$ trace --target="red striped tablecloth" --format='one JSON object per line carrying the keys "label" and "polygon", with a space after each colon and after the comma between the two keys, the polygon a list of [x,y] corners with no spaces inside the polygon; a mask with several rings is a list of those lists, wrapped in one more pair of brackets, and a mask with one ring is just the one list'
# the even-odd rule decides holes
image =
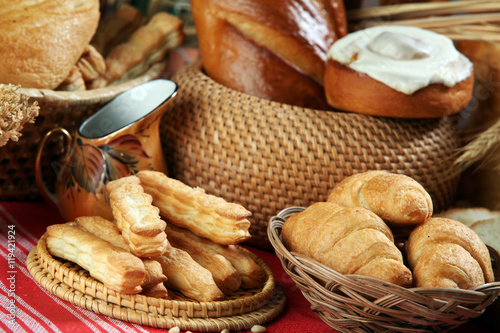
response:
{"label": "red striped tablecloth", "polygon": [[[0,331],[9,332],[74,332],[82,333],[91,332],[166,332],[167,330],[132,324],[97,314],[91,311],[78,307],[51,294],[36,283],[29,273],[25,264],[28,253],[36,244],[48,225],[63,222],[57,211],[41,202],[0,202],[0,250],[1,254],[0,293]],[[270,266],[287,297],[287,304],[283,313],[276,319],[264,325],[268,332],[280,333],[301,332],[336,332],[321,321],[310,309],[310,305],[300,292],[293,282],[283,270],[277,257],[271,252],[250,248],[250,250],[259,256]],[[459,333],[471,332],[484,333],[493,332],[475,323],[469,322],[450,332]]]}

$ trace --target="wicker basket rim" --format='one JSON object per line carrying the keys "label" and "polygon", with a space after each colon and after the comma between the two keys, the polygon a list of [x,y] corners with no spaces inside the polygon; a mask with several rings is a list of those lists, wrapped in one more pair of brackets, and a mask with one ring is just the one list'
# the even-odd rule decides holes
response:
{"label": "wicker basket rim", "polygon": [[77,91],[60,91],[48,89],[26,88],[19,88],[19,92],[35,100],[40,100],[49,101],[56,104],[60,103],[64,103],[68,104],[74,102],[82,104],[93,103],[102,100],[108,100],[112,97],[133,87],[159,76],[163,72],[167,65],[166,60],[152,65],[141,75],[127,81],[97,89]]}
{"label": "wicker basket rim", "polygon": [[240,248],[251,256],[265,271],[267,279],[259,290],[245,290],[242,297],[220,301],[206,302],[200,302],[189,299],[182,300],[178,299],[163,299],[137,294],[124,294],[108,288],[101,282],[93,278],[85,270],[87,277],[77,272],[75,268],[82,269],[77,264],[60,262],[48,252],[46,241],[47,233],[40,238],[36,247],[39,260],[47,271],[67,285],[82,293],[104,301],[137,310],[158,313],[164,313],[170,311],[181,314],[185,317],[193,318],[202,317],[207,318],[218,317],[224,314],[233,316],[248,313],[264,305],[272,296],[276,287],[276,282],[271,269],[260,257],[241,247]]}
{"label": "wicker basket rim", "polygon": [[[353,274],[342,274],[328,267],[313,259],[295,252],[291,252],[284,246],[281,235],[279,231],[287,218],[296,213],[303,211],[306,207],[288,207],[279,212],[276,216],[271,217],[268,227],[268,235],[275,250],[290,260],[295,262],[302,267],[307,260],[312,269],[316,269],[326,271],[336,277],[351,279],[353,282],[365,285],[378,286],[384,289],[389,285],[392,290],[396,289],[405,294],[409,292],[422,295],[431,294],[437,294],[460,295],[461,298],[466,297],[472,297],[480,295],[490,294],[494,292],[500,292],[500,281],[497,281],[481,285],[472,290],[448,288],[428,287],[416,287],[406,288],[371,277]],[[493,260],[500,263],[500,255],[493,247],[486,245]],[[495,277],[500,276],[500,264],[495,272]]]}

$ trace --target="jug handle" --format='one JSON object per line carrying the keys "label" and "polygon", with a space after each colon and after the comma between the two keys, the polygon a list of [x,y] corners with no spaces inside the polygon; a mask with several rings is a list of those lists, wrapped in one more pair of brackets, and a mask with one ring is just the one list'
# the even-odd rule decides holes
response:
{"label": "jug handle", "polygon": [[35,173],[36,183],[38,190],[44,201],[55,207],[57,210],[57,206],[58,206],[56,193],[50,191],[46,186],[44,182],[41,167],[41,157],[46,143],[48,138],[54,134],[59,133],[64,136],[66,140],[65,155],[61,160],[63,161],[68,159],[72,141],[72,137],[70,133],[65,129],[61,127],[53,129],[46,133],[39,145],[37,151],[35,165]]}

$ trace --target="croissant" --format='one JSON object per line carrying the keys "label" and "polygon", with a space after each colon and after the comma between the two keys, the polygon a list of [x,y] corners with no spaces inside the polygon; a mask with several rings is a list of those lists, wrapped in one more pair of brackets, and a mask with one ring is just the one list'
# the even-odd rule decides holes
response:
{"label": "croissant", "polygon": [[373,277],[391,283],[406,287],[411,285],[412,275],[410,271],[403,263],[402,254],[395,245],[392,232],[382,219],[369,210],[359,207],[343,207],[332,202],[318,202],[308,207],[302,212],[293,215],[286,220],[282,229],[282,235],[285,246],[290,250],[307,256],[343,274],[356,274]]}
{"label": "croissant", "polygon": [[448,218],[432,217],[412,231],[406,244],[408,260],[409,265],[413,272],[415,287],[438,287],[472,289],[485,283],[494,282],[494,275],[488,250],[486,246],[474,231],[460,222]]}
{"label": "croissant", "polygon": [[359,206],[370,210],[379,216],[387,223],[392,226],[409,226],[418,224],[423,222],[433,214],[433,205],[431,197],[427,191],[415,180],[405,175],[390,173],[386,171],[369,171],[362,173],[356,174],[346,178],[333,188],[329,195],[327,201],[336,203],[343,206],[350,207]]}

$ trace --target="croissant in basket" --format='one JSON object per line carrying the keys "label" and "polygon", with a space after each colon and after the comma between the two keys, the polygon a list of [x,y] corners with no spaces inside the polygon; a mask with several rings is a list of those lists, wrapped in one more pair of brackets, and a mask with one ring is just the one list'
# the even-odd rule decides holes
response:
{"label": "croissant in basket", "polygon": [[318,202],[308,207],[302,212],[295,214],[287,219],[283,226],[282,233],[284,243],[288,249],[305,255],[343,274],[358,274],[372,277],[406,287],[412,286],[412,273],[403,263],[403,255],[395,245],[392,232],[382,219],[369,210],[359,207],[343,207],[331,202]]}
{"label": "croissant in basket", "polygon": [[475,232],[464,224],[458,221],[446,218],[433,217],[413,230],[406,245],[408,261],[414,275],[414,283],[416,287],[441,287],[450,288],[473,289],[481,285],[495,281],[488,249]]}

